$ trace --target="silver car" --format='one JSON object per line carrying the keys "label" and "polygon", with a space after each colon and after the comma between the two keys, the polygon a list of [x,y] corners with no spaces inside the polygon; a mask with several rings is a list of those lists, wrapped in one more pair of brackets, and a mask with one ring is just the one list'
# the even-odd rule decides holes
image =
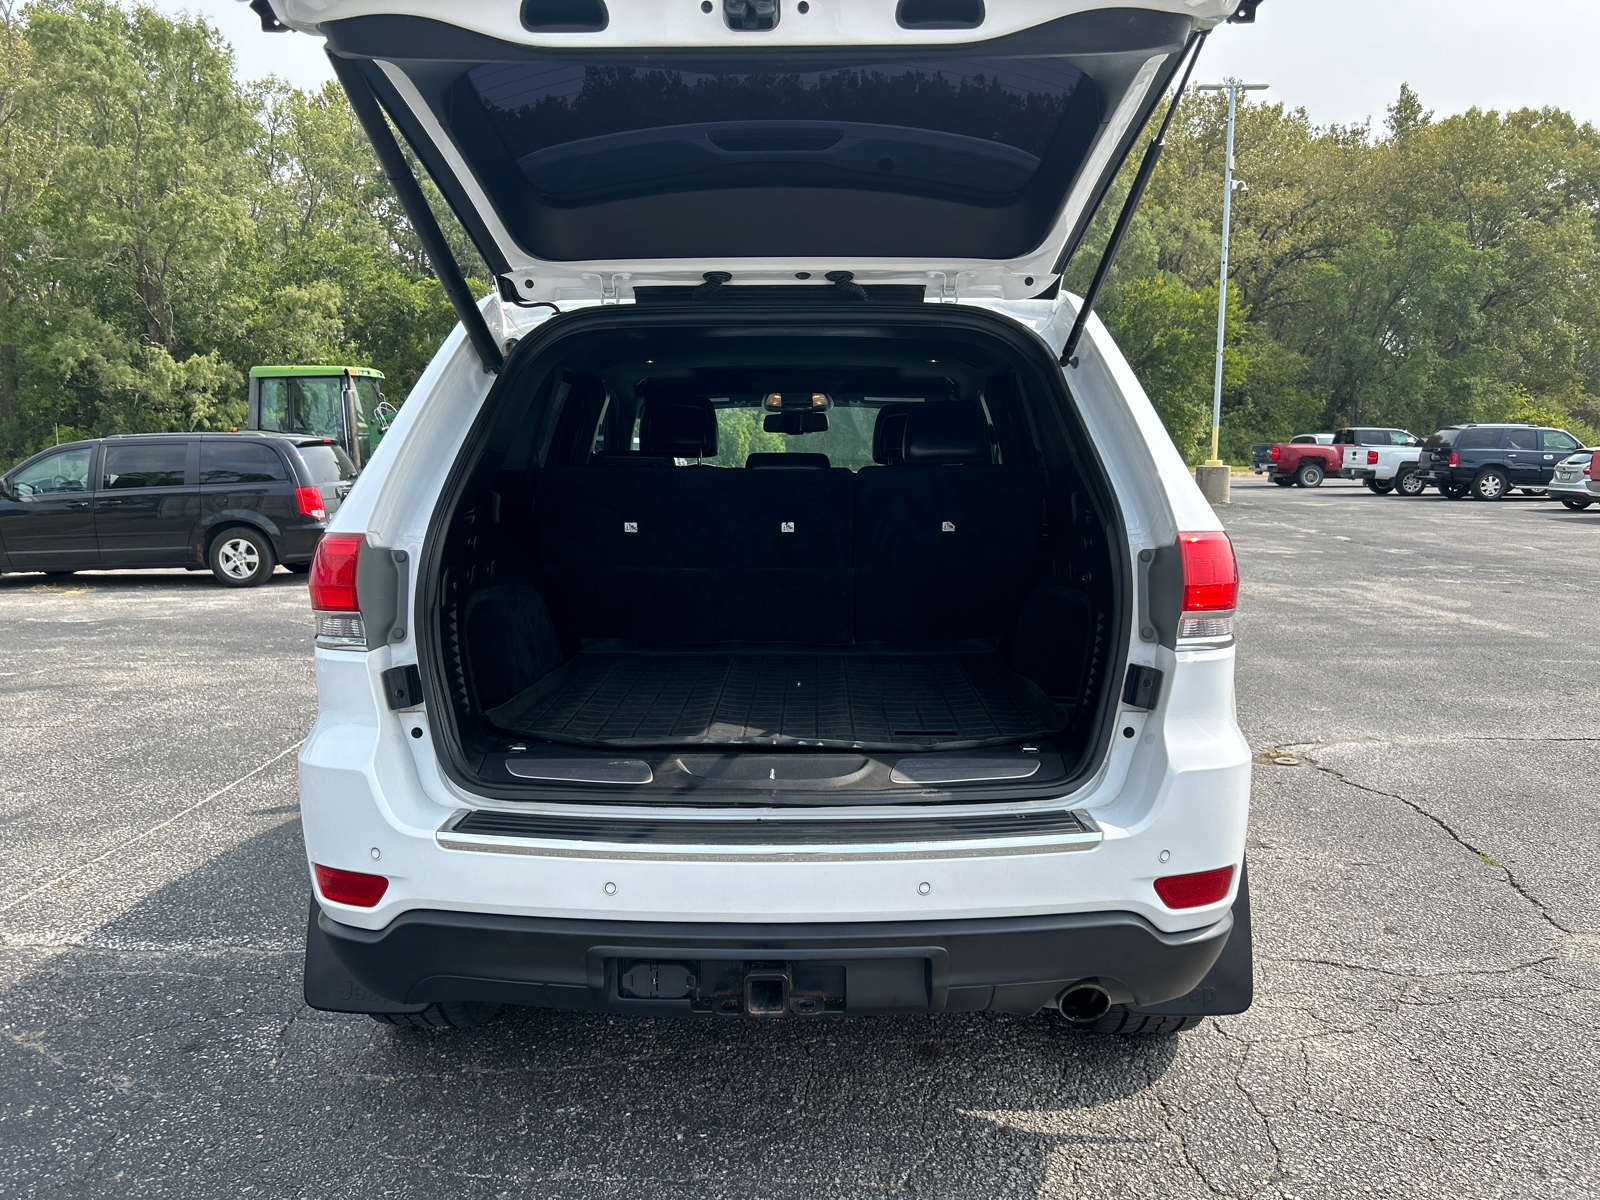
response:
{"label": "silver car", "polygon": [[1559,463],[1546,490],[1549,497],[1558,500],[1570,510],[1582,511],[1600,499],[1600,484],[1591,477],[1591,465],[1595,451],[1586,449],[1571,455]]}

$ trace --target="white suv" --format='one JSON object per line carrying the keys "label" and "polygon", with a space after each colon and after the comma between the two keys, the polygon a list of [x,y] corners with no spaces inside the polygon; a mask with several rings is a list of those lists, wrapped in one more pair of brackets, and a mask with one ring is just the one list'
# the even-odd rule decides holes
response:
{"label": "white suv", "polygon": [[[1092,1029],[1171,1030],[1250,1004],[1251,962],[1244,863],[1251,755],[1234,721],[1234,553],[1125,361],[1058,279],[1114,176],[1209,31],[1239,0],[987,0],[526,0],[524,4],[271,0],[284,23],[325,35],[338,72],[462,316],[333,521],[311,575],[320,713],[299,760],[304,833],[316,891],[308,933],[306,996],[312,1006],[410,1024],[468,1024],[502,1003],[646,1014],[820,1017],[837,1014],[1056,1010]],[[385,112],[437,183],[492,271],[495,293],[474,305],[384,119]]]}

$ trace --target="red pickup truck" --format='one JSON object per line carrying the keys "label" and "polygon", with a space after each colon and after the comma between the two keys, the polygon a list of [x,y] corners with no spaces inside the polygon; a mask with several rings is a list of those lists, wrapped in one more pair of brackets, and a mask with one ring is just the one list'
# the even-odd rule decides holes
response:
{"label": "red pickup truck", "polygon": [[1337,475],[1343,465],[1344,446],[1294,442],[1274,444],[1269,450],[1268,476],[1279,486],[1318,487],[1329,474]]}

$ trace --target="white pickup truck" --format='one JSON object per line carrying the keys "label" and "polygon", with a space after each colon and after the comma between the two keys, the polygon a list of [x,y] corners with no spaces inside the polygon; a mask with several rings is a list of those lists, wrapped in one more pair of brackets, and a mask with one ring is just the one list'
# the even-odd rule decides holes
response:
{"label": "white pickup truck", "polygon": [[1398,489],[1403,496],[1416,496],[1424,490],[1425,485],[1416,472],[1422,440],[1405,430],[1390,428],[1344,428],[1334,433],[1333,444],[1343,450],[1341,477],[1361,481],[1376,494],[1387,494]]}

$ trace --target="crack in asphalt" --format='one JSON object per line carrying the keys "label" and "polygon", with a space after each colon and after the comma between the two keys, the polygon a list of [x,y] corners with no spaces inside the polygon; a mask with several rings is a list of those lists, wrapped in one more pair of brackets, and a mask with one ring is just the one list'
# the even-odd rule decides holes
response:
{"label": "crack in asphalt", "polygon": [[1476,855],[1487,865],[1499,871],[1510,887],[1529,904],[1544,921],[1566,938],[1578,936],[1579,932],[1564,925],[1549,912],[1541,900],[1531,893],[1508,867],[1494,859],[1487,851],[1474,844],[1445,820],[1430,811],[1418,802],[1404,796],[1352,780],[1335,768],[1319,763],[1308,755],[1303,760],[1315,770],[1332,778],[1342,784],[1369,794],[1396,801],[1434,825],[1458,845]]}

